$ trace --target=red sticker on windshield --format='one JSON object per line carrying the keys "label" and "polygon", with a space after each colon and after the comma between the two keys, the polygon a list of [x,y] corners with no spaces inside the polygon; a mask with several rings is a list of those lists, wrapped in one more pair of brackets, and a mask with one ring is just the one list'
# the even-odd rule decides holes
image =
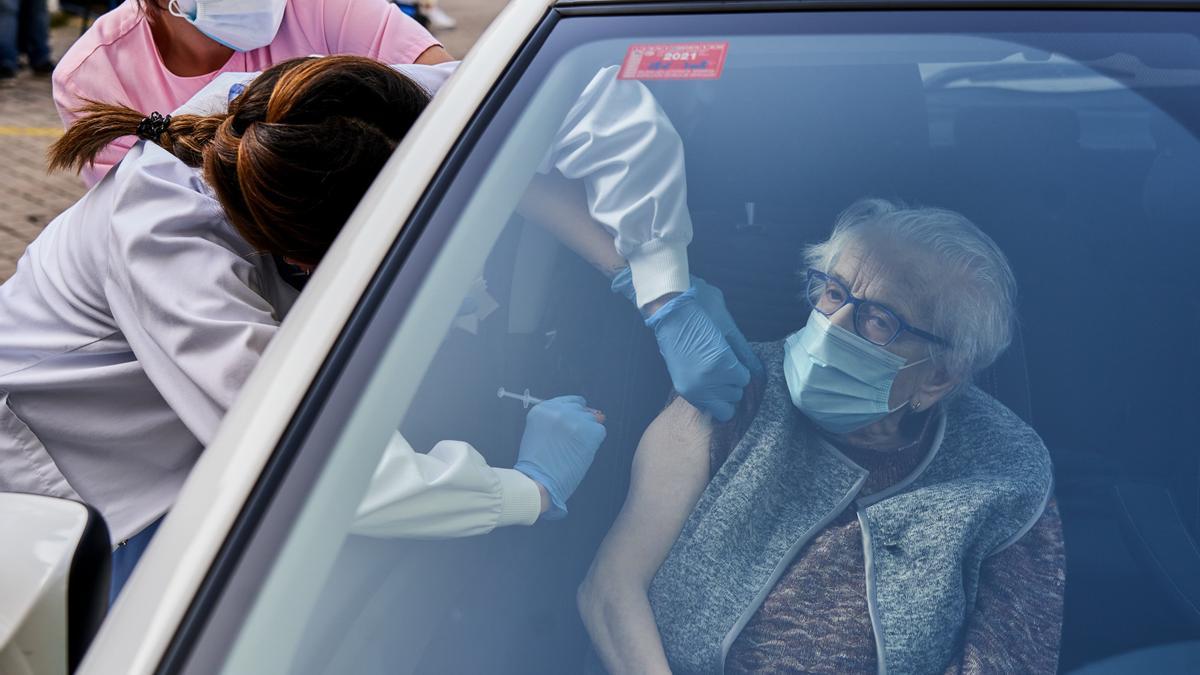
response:
{"label": "red sticker on windshield", "polygon": [[694,43],[638,44],[630,46],[620,71],[619,79],[662,80],[718,79],[721,75],[728,48],[728,42],[692,42]]}

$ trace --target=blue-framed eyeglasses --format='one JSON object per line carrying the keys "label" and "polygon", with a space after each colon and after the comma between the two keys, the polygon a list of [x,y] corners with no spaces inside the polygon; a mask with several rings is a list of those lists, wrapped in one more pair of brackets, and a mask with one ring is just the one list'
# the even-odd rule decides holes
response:
{"label": "blue-framed eyeglasses", "polygon": [[806,296],[813,308],[827,317],[832,315],[847,304],[854,304],[854,330],[860,336],[877,346],[888,346],[905,331],[941,346],[948,346],[948,342],[944,339],[910,325],[894,311],[882,304],[855,297],[843,283],[827,274],[810,268],[807,273]]}

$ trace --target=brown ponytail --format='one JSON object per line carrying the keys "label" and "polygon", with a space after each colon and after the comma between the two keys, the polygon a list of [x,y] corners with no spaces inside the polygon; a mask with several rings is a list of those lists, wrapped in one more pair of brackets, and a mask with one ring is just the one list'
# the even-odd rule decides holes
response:
{"label": "brown ponytail", "polygon": [[[123,136],[135,135],[146,116],[127,107],[88,101],[78,112],[84,113],[48,149],[48,171],[67,170],[78,172],[95,161],[96,157],[112,142]],[[228,115],[223,114],[210,116],[183,115],[172,117],[169,126],[153,141],[191,166],[201,166],[203,159],[203,150],[212,139],[218,127]]]}
{"label": "brown ponytail", "polygon": [[[354,56],[292,58],[267,70],[230,103],[228,114],[175,117],[153,141],[191,166],[202,166],[206,182],[213,188],[231,223],[253,247],[306,264],[317,264],[388,158],[429,101],[428,92],[390,67],[372,59]],[[127,108],[90,102],[82,108],[83,115],[50,147],[50,169],[80,169],[116,138],[135,134],[145,115]]]}

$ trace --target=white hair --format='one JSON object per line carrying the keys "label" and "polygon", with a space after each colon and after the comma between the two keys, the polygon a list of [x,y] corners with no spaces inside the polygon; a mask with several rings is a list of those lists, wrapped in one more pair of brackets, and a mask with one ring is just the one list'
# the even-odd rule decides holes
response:
{"label": "white hair", "polygon": [[925,297],[913,298],[915,306],[925,308],[923,317],[904,317],[918,327],[946,340],[949,347],[934,347],[931,353],[934,362],[965,384],[973,375],[994,362],[1010,344],[1015,327],[1016,282],[1008,261],[995,242],[964,216],[954,211],[935,208],[912,208],[883,199],[862,199],[840,214],[828,240],[805,248],[804,261],[810,267],[829,273],[841,251],[850,243],[863,243],[862,238],[865,233],[881,233],[924,254],[929,263],[912,272],[926,281],[917,285]]}

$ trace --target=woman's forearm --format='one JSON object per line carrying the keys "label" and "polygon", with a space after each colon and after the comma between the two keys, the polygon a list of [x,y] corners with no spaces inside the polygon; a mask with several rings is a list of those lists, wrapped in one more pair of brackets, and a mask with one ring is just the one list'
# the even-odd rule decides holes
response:
{"label": "woman's forearm", "polygon": [[[620,270],[628,266],[628,262],[616,252],[611,235],[591,216],[586,207],[586,197],[582,185],[556,174],[546,175],[538,174],[533,179],[518,209],[523,216],[536,223],[556,237],[562,244],[584,259],[611,280]],[[651,315],[679,293],[671,293],[642,304],[641,310],[644,316]]]}
{"label": "woman's forearm", "polygon": [[589,575],[578,591],[578,602],[581,615],[600,659],[608,672],[617,675],[627,673],[648,674],[671,673],[646,591],[637,584],[619,581],[612,583]]}
{"label": "woman's forearm", "polygon": [[577,181],[570,181],[555,173],[545,175],[539,174],[534,177],[518,207],[519,214],[543,227],[578,255],[586,260],[610,279],[622,268],[627,266],[627,261],[616,252],[612,236],[591,215],[587,207],[587,198],[582,184]]}

